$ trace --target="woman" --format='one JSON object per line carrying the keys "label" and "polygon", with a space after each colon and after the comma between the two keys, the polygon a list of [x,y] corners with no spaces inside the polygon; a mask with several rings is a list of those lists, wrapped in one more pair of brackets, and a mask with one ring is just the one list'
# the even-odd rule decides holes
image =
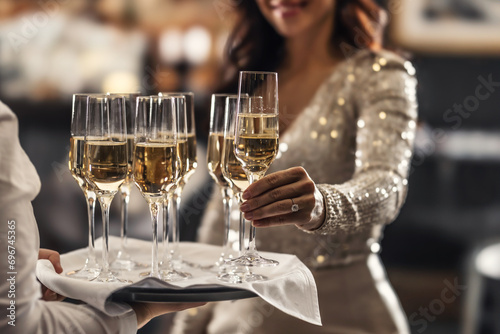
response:
{"label": "woman", "polygon": [[[238,70],[269,70],[279,72],[280,122],[280,153],[265,178],[248,187],[243,194],[245,201],[240,208],[256,227],[271,227],[258,231],[258,250],[295,254],[311,268],[317,283],[323,326],[317,327],[288,316],[256,299],[212,304],[195,311],[177,316],[174,333],[409,333],[407,322],[397,298],[389,284],[377,254],[383,226],[393,221],[405,199],[409,162],[411,158],[416,116],[415,85],[411,64],[381,48],[384,12],[371,0],[249,0],[240,2],[242,17],[230,40],[230,87],[234,87]],[[199,233],[200,241],[221,243],[221,199],[215,195],[209,206]],[[292,203],[298,204],[299,212],[292,212]]]}

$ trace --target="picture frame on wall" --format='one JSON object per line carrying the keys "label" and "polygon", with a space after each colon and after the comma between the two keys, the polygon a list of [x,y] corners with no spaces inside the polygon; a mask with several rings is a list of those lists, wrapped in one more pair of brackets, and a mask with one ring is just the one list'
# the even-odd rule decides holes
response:
{"label": "picture frame on wall", "polygon": [[398,45],[415,52],[424,53],[469,54],[487,54],[496,55],[500,54],[500,0],[399,0],[399,6],[393,12],[390,33],[392,40]]}

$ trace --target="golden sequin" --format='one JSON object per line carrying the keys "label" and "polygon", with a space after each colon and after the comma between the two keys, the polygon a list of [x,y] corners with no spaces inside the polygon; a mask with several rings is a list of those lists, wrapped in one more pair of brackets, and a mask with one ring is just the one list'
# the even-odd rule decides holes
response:
{"label": "golden sequin", "polygon": [[407,60],[404,64],[405,69],[407,70],[408,74],[412,76],[416,74],[416,71],[412,64],[408,61]]}
{"label": "golden sequin", "polygon": [[377,242],[375,242],[370,245],[370,251],[375,254],[380,252],[381,248],[380,244]]}

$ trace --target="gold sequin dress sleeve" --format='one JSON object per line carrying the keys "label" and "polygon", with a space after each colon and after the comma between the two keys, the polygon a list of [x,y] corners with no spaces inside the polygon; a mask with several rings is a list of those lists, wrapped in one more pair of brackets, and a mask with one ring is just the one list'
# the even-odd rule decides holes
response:
{"label": "gold sequin dress sleeve", "polygon": [[[415,80],[411,74],[414,70],[409,62],[404,62],[389,54],[385,57],[372,55],[362,58],[356,70],[346,76],[347,82],[346,97],[337,97],[337,104],[341,107],[345,105],[347,99],[351,105],[343,108],[352,115],[354,122],[349,126],[355,133],[354,162],[354,173],[348,180],[339,184],[323,184],[317,185],[324,196],[327,207],[326,222],[314,233],[325,234],[334,234],[342,230],[352,233],[371,225],[382,225],[393,221],[405,199],[408,173],[416,124]],[[339,132],[333,129],[329,136],[332,137]],[[350,134],[343,134],[350,138]]]}
{"label": "gold sequin dress sleeve", "polygon": [[[268,173],[296,166],[303,166],[324,196],[327,211],[325,221],[317,230],[306,232],[292,225],[258,230],[257,245],[258,250],[295,254],[312,270],[317,286],[323,326],[317,327],[291,317],[257,299],[223,302],[210,307],[209,313],[185,314],[177,318],[173,333],[312,333],[358,333],[409,333],[407,321],[398,300],[389,283],[377,253],[384,225],[393,221],[405,200],[408,174],[416,125],[417,110],[415,70],[409,62],[388,51],[375,52],[361,51],[339,65],[319,88],[307,107],[288,127],[287,131],[280,137],[279,153]],[[210,226],[223,223],[205,219],[201,231],[211,230]],[[281,106],[280,120],[286,120],[286,106]],[[200,323],[202,331],[192,330]]]}

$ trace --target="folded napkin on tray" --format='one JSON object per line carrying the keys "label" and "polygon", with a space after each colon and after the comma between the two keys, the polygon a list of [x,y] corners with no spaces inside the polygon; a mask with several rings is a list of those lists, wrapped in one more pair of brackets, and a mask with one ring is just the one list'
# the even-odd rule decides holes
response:
{"label": "folded napkin on tray", "polygon": [[[226,283],[218,280],[213,272],[187,267],[185,270],[193,274],[193,278],[182,281],[168,283],[152,278],[140,278],[138,273],[149,270],[149,267],[130,271],[120,271],[119,278],[134,281],[133,286],[143,286],[163,288],[167,288],[173,285],[184,288],[195,285],[220,285],[248,290],[253,292],[273,306],[290,315],[316,325],[321,325],[321,321],[315,281],[309,270],[295,255],[261,252],[262,255],[279,261],[279,266],[270,268],[251,268],[254,272],[266,275],[269,279],[265,281],[237,284]],[[48,260],[39,260],[37,266],[36,273],[39,280],[50,289],[60,294],[74,299],[81,300],[111,316],[116,316],[127,312],[130,308],[127,304],[110,301],[111,294],[130,284],[122,283],[105,283],[93,282],[67,277],[65,273],[83,267],[87,253],[87,248],[61,255],[61,263],[64,270],[63,274],[57,274]],[[212,265],[220,255],[221,247],[197,243],[181,242],[179,248],[184,260],[204,266]],[[143,263],[150,263],[151,255],[151,242],[129,238],[127,248],[135,261]],[[120,243],[120,239],[116,237],[110,237],[110,249],[117,249]],[[103,242],[97,241],[97,251]],[[101,254],[98,250],[97,254],[99,260]]]}

